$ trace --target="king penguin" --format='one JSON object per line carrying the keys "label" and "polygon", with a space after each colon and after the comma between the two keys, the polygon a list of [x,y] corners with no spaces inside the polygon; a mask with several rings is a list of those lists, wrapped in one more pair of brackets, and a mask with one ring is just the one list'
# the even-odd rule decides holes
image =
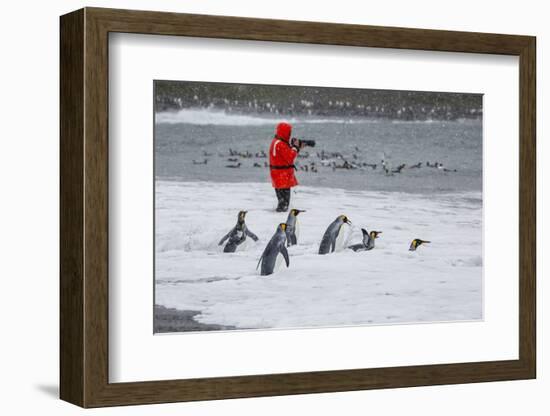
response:
{"label": "king penguin", "polygon": [[256,270],[261,265],[261,275],[263,276],[272,274],[275,270],[279,256],[282,255],[286,263],[287,267],[289,267],[289,257],[288,252],[285,246],[286,240],[286,224],[282,223],[278,225],[275,233],[267,245],[257,265]]}
{"label": "king penguin", "polygon": [[220,241],[218,245],[222,245],[228,238],[229,240],[225,246],[223,251],[227,253],[231,253],[236,251],[238,246],[242,244],[246,240],[247,236],[252,238],[254,241],[258,241],[258,237],[247,228],[245,221],[245,217],[248,211],[239,211],[237,223]]}
{"label": "king penguin", "polygon": [[299,227],[298,220],[297,216],[301,213],[307,211],[296,209],[291,209],[287,218],[286,222],[286,226],[287,246],[296,245],[297,243],[297,239],[299,235]]}
{"label": "king penguin", "polygon": [[323,255],[334,252],[336,248],[337,240],[341,241],[343,239],[343,235],[345,231],[343,227],[344,223],[345,224],[351,225],[351,221],[344,215],[340,215],[329,225],[324,234],[320,244],[319,250],[319,254]]}
{"label": "king penguin", "polygon": [[355,244],[347,247],[355,251],[365,251],[372,250],[375,246],[375,239],[379,237],[377,236],[383,232],[379,231],[371,231],[369,234],[363,227],[361,230],[363,234],[363,239],[362,243]]}
{"label": "king penguin", "polygon": [[416,238],[411,243],[409,249],[409,251],[416,251],[417,248],[422,244],[430,243],[430,241],[427,241]]}

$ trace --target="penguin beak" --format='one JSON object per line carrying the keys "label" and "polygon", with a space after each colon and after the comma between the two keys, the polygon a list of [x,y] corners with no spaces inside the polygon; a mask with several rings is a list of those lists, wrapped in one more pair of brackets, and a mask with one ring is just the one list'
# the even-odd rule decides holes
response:
{"label": "penguin beak", "polygon": [[425,240],[421,241],[421,242],[425,244],[428,243],[432,243],[429,241],[423,241]]}

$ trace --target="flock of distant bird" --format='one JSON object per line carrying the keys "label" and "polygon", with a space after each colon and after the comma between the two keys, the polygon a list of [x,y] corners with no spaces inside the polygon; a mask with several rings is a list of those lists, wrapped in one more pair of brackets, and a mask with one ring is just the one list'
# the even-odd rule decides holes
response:
{"label": "flock of distant bird", "polygon": [[[455,169],[449,169],[439,162],[421,162],[411,165],[403,163],[393,167],[385,156],[381,159],[380,163],[368,163],[361,160],[361,150],[356,146],[350,157],[346,157],[340,152],[329,152],[322,150],[314,153],[312,152],[302,151],[298,156],[298,161],[296,169],[305,172],[318,173],[320,168],[328,168],[334,171],[339,170],[376,170],[380,167],[379,171],[383,172],[387,176],[392,176],[402,173],[404,169],[419,169],[424,167],[437,169],[447,173],[458,171]],[[253,153],[249,151],[240,151],[229,148],[229,152],[225,154],[218,151],[217,156],[224,159],[227,163],[224,167],[232,169],[238,169],[245,166],[244,164],[245,160],[256,159],[267,159],[268,154],[263,150]],[[214,153],[203,151],[204,160],[192,160],[193,165],[207,165],[210,157],[214,157]],[[267,161],[254,160],[251,166],[255,168],[268,168],[269,165]]]}
{"label": "flock of distant bird", "polygon": [[[306,211],[297,209],[291,209],[285,223],[280,223],[264,250],[259,260],[257,268],[261,266],[261,275],[269,275],[274,273],[278,257],[282,256],[287,266],[291,266],[287,247],[298,244],[298,215]],[[227,253],[235,252],[240,245],[249,237],[256,241],[260,240],[247,226],[245,220],[247,211],[239,211],[236,225],[220,240],[219,245],[225,244],[223,251]],[[327,228],[321,240],[318,253],[322,255],[335,252],[338,240],[343,242],[344,224],[352,225],[350,219],[344,215],[339,215]],[[362,227],[363,238],[361,242],[345,247],[357,252],[374,250],[376,240],[382,232],[378,231],[368,231]],[[409,251],[415,251],[419,246],[431,242],[416,238],[409,244]]]}

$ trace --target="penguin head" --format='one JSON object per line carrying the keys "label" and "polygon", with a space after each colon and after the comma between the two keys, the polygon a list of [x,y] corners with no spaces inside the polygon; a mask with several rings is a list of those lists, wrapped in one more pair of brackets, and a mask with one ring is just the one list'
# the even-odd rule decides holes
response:
{"label": "penguin head", "polygon": [[378,238],[379,234],[383,233],[380,231],[371,231],[369,235],[370,235],[370,237],[374,239]]}
{"label": "penguin head", "polygon": [[351,222],[348,217],[344,215],[340,215],[339,218],[345,223],[351,225]]}
{"label": "penguin head", "polygon": [[302,212],[306,212],[305,210],[293,209],[291,209],[290,213],[295,216],[297,216]]}
{"label": "penguin head", "polygon": [[247,211],[240,211],[238,215],[238,221],[239,223],[243,223],[245,221],[245,217],[247,213]]}
{"label": "penguin head", "polygon": [[286,231],[287,225],[286,223],[280,223],[278,227],[278,231],[279,229],[282,230],[284,232]]}
{"label": "penguin head", "polygon": [[422,240],[417,238],[412,241],[410,246],[409,251],[415,251],[419,246],[423,244],[430,243],[430,241]]}

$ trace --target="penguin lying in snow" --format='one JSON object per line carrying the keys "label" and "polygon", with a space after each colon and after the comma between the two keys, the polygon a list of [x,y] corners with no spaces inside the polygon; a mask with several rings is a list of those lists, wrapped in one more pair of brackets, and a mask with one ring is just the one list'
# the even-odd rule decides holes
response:
{"label": "penguin lying in snow", "polygon": [[237,247],[241,244],[246,240],[247,236],[251,237],[254,241],[258,241],[258,237],[248,229],[245,223],[245,217],[248,211],[240,211],[238,215],[238,219],[237,223],[234,228],[227,233],[220,241],[218,245],[222,245],[228,238],[229,240],[225,246],[223,251],[227,253],[231,253],[236,251]]}
{"label": "penguin lying in snow", "polygon": [[324,234],[320,244],[319,251],[321,255],[330,253],[335,251],[336,247],[336,241],[342,238],[344,232],[343,225],[346,224],[351,225],[351,221],[344,215],[340,215],[330,224]]}
{"label": "penguin lying in snow", "polygon": [[297,216],[302,212],[306,212],[305,210],[291,209],[287,218],[286,222],[286,226],[287,246],[296,245],[297,243],[297,238],[299,233],[299,229]]}
{"label": "penguin lying in snow", "polygon": [[282,255],[286,263],[287,267],[289,267],[289,255],[285,246],[286,240],[286,223],[282,223],[278,225],[275,233],[267,245],[257,265],[256,270],[261,265],[261,275],[263,276],[272,274],[275,270],[279,256]]}
{"label": "penguin lying in snow", "polygon": [[375,246],[375,239],[379,237],[377,236],[383,232],[379,231],[371,231],[369,234],[363,227],[361,230],[363,234],[363,239],[362,243],[355,244],[347,247],[357,252],[360,251],[365,251],[372,250]]}
{"label": "penguin lying in snow", "polygon": [[409,251],[416,251],[417,248],[422,244],[430,243],[430,241],[427,241],[416,238],[411,243],[409,249]]}

